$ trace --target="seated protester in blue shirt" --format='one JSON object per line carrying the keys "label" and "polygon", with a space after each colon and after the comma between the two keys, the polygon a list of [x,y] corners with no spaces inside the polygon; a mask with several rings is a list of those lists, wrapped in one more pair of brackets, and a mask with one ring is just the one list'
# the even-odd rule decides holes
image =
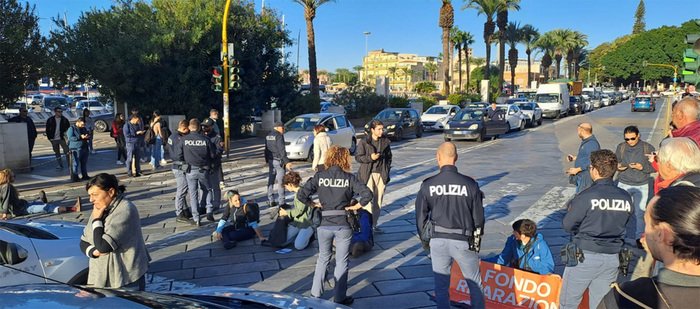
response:
{"label": "seated protester in blue shirt", "polygon": [[218,240],[222,240],[225,249],[230,249],[236,246],[237,242],[251,239],[256,235],[262,241],[268,240],[263,235],[259,225],[259,207],[257,203],[248,203],[245,198],[241,197],[238,191],[231,190],[226,193],[226,197],[228,201],[228,205],[224,209],[223,215],[218,224],[216,229],[213,233],[214,238]]}
{"label": "seated protester in blue shirt", "polygon": [[485,261],[544,275],[553,273],[554,269],[554,263],[552,255],[548,245],[541,234],[537,232],[537,228],[536,223],[528,219],[521,219],[516,221],[512,224],[513,230],[513,235],[508,237],[507,241],[503,250],[499,255],[486,259]]}
{"label": "seated protester in blue shirt", "polygon": [[[364,209],[355,210],[359,216],[359,224],[360,228],[358,232],[354,232],[351,241],[351,256],[355,258],[358,257],[364,253],[370,251],[374,244],[373,239],[373,235],[372,226],[373,222],[371,213]],[[350,206],[357,204],[357,200],[353,199],[350,204]]]}

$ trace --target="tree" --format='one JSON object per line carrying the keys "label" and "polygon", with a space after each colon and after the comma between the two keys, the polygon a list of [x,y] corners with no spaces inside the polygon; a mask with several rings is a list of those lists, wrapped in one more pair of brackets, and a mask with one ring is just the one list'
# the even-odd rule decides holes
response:
{"label": "tree", "polygon": [[645,23],[645,5],[644,0],[640,0],[635,13],[635,20],[632,32],[632,34],[636,34],[644,32],[646,24]]}
{"label": "tree", "polygon": [[522,30],[519,25],[519,23],[510,22],[506,28],[506,40],[510,46],[508,58],[511,70],[511,94],[515,94],[515,69],[517,65],[518,61],[518,54],[517,45],[522,39]]}
{"label": "tree", "polygon": [[435,79],[435,74],[437,71],[438,70],[437,65],[435,62],[428,62],[424,64],[425,68],[428,73],[428,78],[430,81],[434,81]]}
{"label": "tree", "polygon": [[541,64],[544,69],[544,79],[546,82],[550,78],[549,74],[549,70],[553,62],[553,56],[555,52],[556,47],[551,32],[548,32],[539,37],[540,38],[536,41],[535,46],[544,54],[542,57]]}
{"label": "tree", "polygon": [[304,9],[304,14],[306,22],[308,49],[308,54],[310,77],[310,87],[311,95],[319,96],[319,83],[317,73],[317,71],[315,41],[315,35],[313,21],[315,18],[317,9],[322,5],[333,0],[292,0],[301,5]]}
{"label": "tree", "polygon": [[410,65],[407,65],[407,66],[401,69],[403,73],[405,82],[405,89],[406,91],[410,91],[409,83],[412,81],[413,76],[415,72],[415,70],[411,69]]}
{"label": "tree", "polygon": [[35,13],[35,7],[28,4],[21,5],[15,0],[0,0],[0,109],[13,102],[21,96],[23,91],[27,85],[36,83],[38,79],[38,74],[42,66],[44,49],[43,42],[38,26],[38,18]]}
{"label": "tree", "polygon": [[532,25],[526,24],[521,28],[522,34],[522,43],[525,44],[528,64],[528,73],[527,84],[529,88],[532,80],[531,65],[531,56],[532,50],[535,46],[535,44],[539,38],[539,33],[537,29]]}
{"label": "tree", "polygon": [[483,76],[488,79],[490,75],[490,65],[491,41],[495,28],[495,24],[493,20],[500,7],[499,4],[499,0],[470,0],[466,7],[476,9],[479,15],[483,15],[487,18],[484,24],[484,29],[483,36],[486,47],[486,56],[485,61],[487,64],[484,70]]}
{"label": "tree", "polygon": [[450,30],[454,24],[454,10],[450,0],[441,0],[442,4],[439,15],[439,26],[442,30],[442,37],[443,53],[446,59],[443,61],[442,65],[444,74],[443,79],[443,95],[447,96],[450,92],[449,85],[449,79],[450,71],[449,73],[450,61],[449,57],[450,49]]}
{"label": "tree", "polygon": [[426,95],[431,93],[437,90],[437,88],[432,82],[424,81],[425,82],[420,82],[415,85],[414,88],[417,93]]}
{"label": "tree", "polygon": [[[497,12],[497,24],[499,28],[499,35],[498,39],[499,45],[499,70],[502,74],[504,71],[505,65],[505,51],[506,33],[506,29],[508,25],[508,14],[509,10],[519,10],[520,8],[519,4],[520,0],[499,0],[499,6]],[[503,82],[503,76],[501,75],[499,78],[498,88],[499,90],[499,96],[502,92]]]}
{"label": "tree", "polygon": [[[497,66],[491,65],[489,71],[493,73],[489,79],[489,101],[493,101],[498,95],[498,85],[496,85],[498,78],[499,71]],[[474,85],[475,89],[477,89],[477,93],[481,93],[481,90],[479,86],[480,81],[484,79],[484,73],[486,66],[482,66],[473,70],[471,78],[470,83]]]}
{"label": "tree", "polygon": [[565,53],[569,50],[571,43],[572,39],[573,31],[569,29],[556,29],[549,32],[551,36],[552,40],[554,44],[554,56],[556,63],[556,77],[554,78],[559,78],[561,75],[561,61],[563,58]]}
{"label": "tree", "polygon": [[451,37],[451,41],[452,41],[454,46],[457,50],[458,60],[458,86],[457,88],[460,93],[462,90],[462,52],[464,45],[464,41],[467,34],[463,31],[462,31],[455,27]]}
{"label": "tree", "polygon": [[588,45],[587,36],[580,32],[576,31],[572,31],[571,35],[568,38],[568,40],[565,45],[568,47],[567,52],[567,64],[568,78],[572,79],[576,76],[575,71],[575,67],[578,60],[578,55],[581,49]]}
{"label": "tree", "polygon": [[[464,51],[465,51],[466,62],[467,84],[467,92],[469,91],[469,87],[470,73],[470,59],[469,46],[471,46],[475,41],[473,35],[469,32],[464,32],[463,43],[462,41]],[[462,83],[461,76],[460,78],[460,83]],[[461,69],[461,64],[460,66],[460,71]]]}

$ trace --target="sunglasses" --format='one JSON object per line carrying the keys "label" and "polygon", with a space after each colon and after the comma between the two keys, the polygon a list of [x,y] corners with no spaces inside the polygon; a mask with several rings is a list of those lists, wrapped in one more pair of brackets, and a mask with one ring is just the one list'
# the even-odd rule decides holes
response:
{"label": "sunglasses", "polygon": [[635,138],[624,138],[625,141],[633,141],[637,139],[637,137],[633,137]]}

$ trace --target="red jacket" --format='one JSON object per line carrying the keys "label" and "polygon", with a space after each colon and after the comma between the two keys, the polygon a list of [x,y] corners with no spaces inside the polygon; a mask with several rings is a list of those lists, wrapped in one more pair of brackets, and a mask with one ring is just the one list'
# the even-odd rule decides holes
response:
{"label": "red jacket", "polygon": [[671,132],[672,137],[688,137],[695,141],[698,146],[700,146],[700,120],[696,120],[682,128],[673,130]]}
{"label": "red jacket", "polygon": [[119,125],[115,119],[112,123],[111,132],[112,130],[111,135],[113,138],[117,138],[119,136],[123,135],[123,126],[124,124]]}

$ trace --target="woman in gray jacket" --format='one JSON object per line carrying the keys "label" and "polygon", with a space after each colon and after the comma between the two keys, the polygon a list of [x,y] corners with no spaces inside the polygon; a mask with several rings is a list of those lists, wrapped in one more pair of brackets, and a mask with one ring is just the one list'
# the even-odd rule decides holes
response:
{"label": "woman in gray jacket", "polygon": [[91,179],[86,185],[90,200],[93,204],[93,209],[82,236],[80,245],[81,249],[89,258],[88,285],[98,287],[118,288],[143,291],[145,287],[145,276],[150,258],[146,248],[141,230],[140,217],[136,207],[124,197],[125,186],[119,184],[117,178],[112,174],[101,173]]}
{"label": "woman in gray jacket", "polygon": [[332,144],[332,142],[330,138],[326,132],[326,127],[321,124],[314,126],[314,135],[313,156],[312,170],[318,172],[323,171],[325,167],[324,165],[326,153]]}

